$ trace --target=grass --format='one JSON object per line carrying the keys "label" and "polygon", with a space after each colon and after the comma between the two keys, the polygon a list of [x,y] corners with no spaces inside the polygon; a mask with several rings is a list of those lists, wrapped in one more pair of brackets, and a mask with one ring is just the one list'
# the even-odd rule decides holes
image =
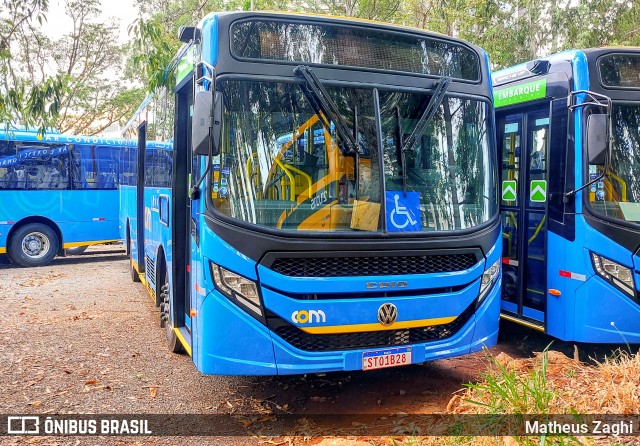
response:
{"label": "grass", "polygon": [[[488,369],[477,383],[468,384],[460,396],[454,396],[447,409],[448,414],[492,414],[541,415],[566,414],[579,420],[580,414],[607,414],[640,415],[640,351],[633,354],[630,345],[626,350],[620,350],[594,365],[587,365],[565,355],[556,351],[546,349],[533,358],[523,359],[514,359],[503,353],[497,356],[488,356]],[[471,429],[462,424],[449,429],[452,436],[426,437],[399,433],[391,437],[369,437],[369,443],[378,446],[471,446],[568,445],[585,446],[630,446],[638,444],[638,437],[591,437],[564,435],[542,436],[495,436],[473,437],[463,435]],[[515,433],[522,428],[522,421],[508,430]]]}
{"label": "grass", "polygon": [[486,397],[484,401],[470,398],[462,398],[465,402],[481,406],[490,414],[549,414],[551,400],[556,396],[548,384],[547,376],[548,358],[548,353],[546,349],[541,355],[541,360],[539,366],[534,368],[527,373],[521,374],[515,369],[501,363],[494,358],[491,371],[485,372],[482,376],[483,381],[477,384],[468,384],[467,386],[470,390],[469,395],[482,395]]}
{"label": "grass", "polygon": [[[505,355],[490,358],[489,370],[482,375],[480,382],[468,385],[459,403],[450,409],[454,413],[511,414],[568,414],[579,418],[579,414],[611,414],[640,415],[640,352],[632,354],[628,345],[629,351],[618,350],[615,354],[591,367],[557,352],[545,350],[532,359],[514,360]],[[503,438],[496,444],[545,445],[585,445],[596,444],[594,438],[566,435],[544,437],[508,437],[508,442]],[[616,438],[598,439],[597,444],[618,445],[637,444],[637,437],[632,439]]]}

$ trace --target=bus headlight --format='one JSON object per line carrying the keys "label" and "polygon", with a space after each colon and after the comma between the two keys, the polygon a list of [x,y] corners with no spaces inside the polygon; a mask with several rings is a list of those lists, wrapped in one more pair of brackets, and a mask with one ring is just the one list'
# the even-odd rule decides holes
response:
{"label": "bus headlight", "polygon": [[251,280],[225,269],[210,261],[211,271],[215,286],[223,295],[259,316],[263,314],[261,308],[260,300],[257,286],[255,282]]}
{"label": "bus headlight", "polygon": [[613,261],[592,252],[591,253],[591,257],[594,269],[599,276],[616,287],[630,296],[635,298],[635,287],[631,269],[621,265]]}
{"label": "bus headlight", "polygon": [[486,296],[491,289],[494,284],[497,280],[499,276],[501,267],[501,260],[499,257],[483,274],[481,280],[481,284],[480,291],[478,299],[479,304]]}

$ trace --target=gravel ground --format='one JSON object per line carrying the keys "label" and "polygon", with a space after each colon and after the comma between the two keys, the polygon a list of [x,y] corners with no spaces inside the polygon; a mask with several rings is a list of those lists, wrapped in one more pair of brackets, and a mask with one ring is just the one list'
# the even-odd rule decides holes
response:
{"label": "gravel ground", "polygon": [[[198,372],[188,356],[172,354],[166,349],[157,311],[143,287],[130,281],[127,261],[120,245],[91,247],[84,255],[57,259],[47,267],[24,269],[0,263],[0,301],[5,309],[0,327],[0,413],[60,414],[64,413],[165,414],[169,413],[204,414],[229,413],[259,414],[278,413],[425,413],[444,412],[453,394],[465,383],[477,379],[485,364],[482,353],[419,365],[388,370],[300,377],[226,377],[204,376]],[[0,444],[285,444],[254,437],[210,438],[178,437],[137,439],[112,437],[72,439],[68,437],[34,437],[27,439],[0,437]],[[528,331],[523,335],[517,332],[506,335],[507,339],[516,340],[493,349],[494,353],[507,350],[511,355],[520,356],[551,342]]]}

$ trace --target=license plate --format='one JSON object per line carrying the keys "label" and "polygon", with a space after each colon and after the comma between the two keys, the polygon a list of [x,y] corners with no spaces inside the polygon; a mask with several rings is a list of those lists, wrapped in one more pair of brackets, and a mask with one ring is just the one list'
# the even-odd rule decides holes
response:
{"label": "license plate", "polygon": [[401,348],[395,348],[383,350],[364,352],[362,358],[362,364],[363,370],[372,370],[405,365],[411,364],[411,347],[403,347]]}

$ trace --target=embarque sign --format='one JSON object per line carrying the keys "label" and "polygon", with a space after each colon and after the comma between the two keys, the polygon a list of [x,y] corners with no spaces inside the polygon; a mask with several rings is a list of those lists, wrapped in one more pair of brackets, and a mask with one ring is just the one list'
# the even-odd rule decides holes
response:
{"label": "embarque sign", "polygon": [[496,108],[530,101],[546,97],[546,79],[539,80],[523,84],[494,91],[494,105]]}

